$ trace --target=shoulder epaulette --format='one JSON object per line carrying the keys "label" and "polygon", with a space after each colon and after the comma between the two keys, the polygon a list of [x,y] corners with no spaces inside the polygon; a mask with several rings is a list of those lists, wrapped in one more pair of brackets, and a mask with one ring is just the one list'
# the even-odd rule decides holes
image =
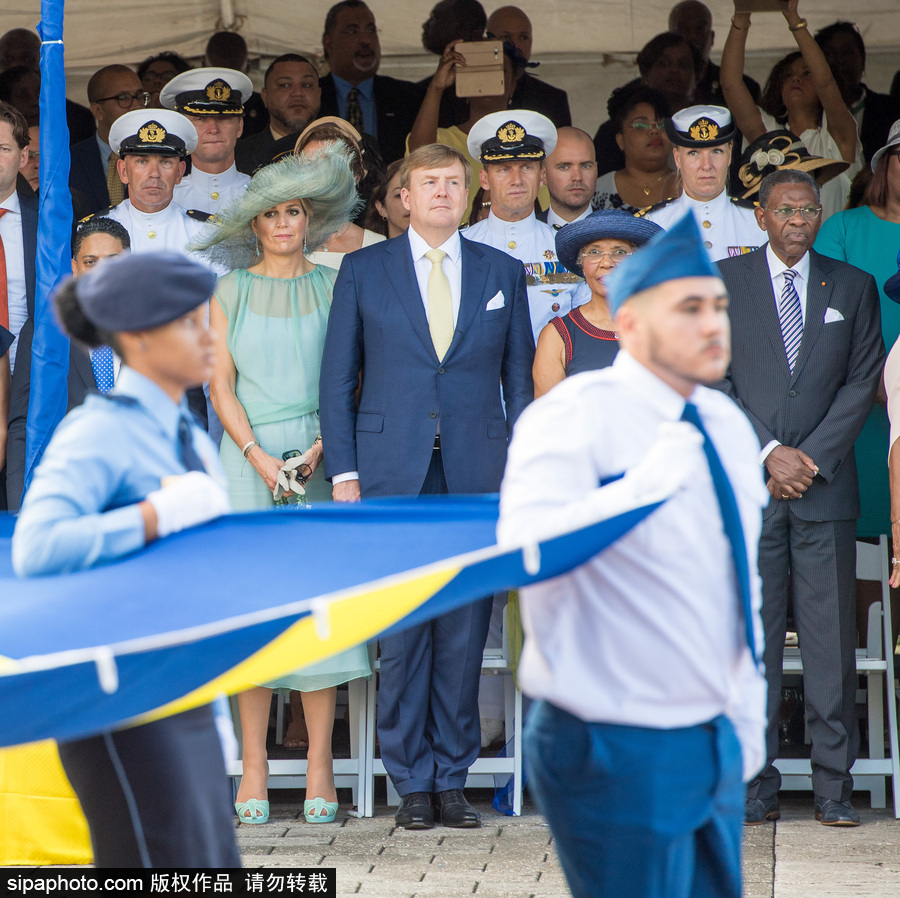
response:
{"label": "shoulder epaulette", "polygon": [[112,207],[107,207],[107,208],[94,212],[86,216],[78,221],[78,225],[85,223],[95,218],[99,218],[104,217],[110,212]]}
{"label": "shoulder epaulette", "polygon": [[214,219],[214,214],[198,210],[186,210],[186,214],[193,219],[202,222],[208,222]]}
{"label": "shoulder epaulette", "polygon": [[745,199],[739,197],[731,196],[730,201],[734,204],[742,208],[753,210],[758,207],[758,201],[749,198]]}
{"label": "shoulder epaulette", "polygon": [[672,198],[653,205],[645,207],[634,213],[634,217],[641,218],[645,217],[650,213],[657,211],[665,207],[678,198]]}

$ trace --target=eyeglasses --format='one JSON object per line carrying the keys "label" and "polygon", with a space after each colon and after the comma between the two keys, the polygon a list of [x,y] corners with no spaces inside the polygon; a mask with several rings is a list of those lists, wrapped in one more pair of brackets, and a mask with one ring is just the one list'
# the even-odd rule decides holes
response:
{"label": "eyeglasses", "polygon": [[589,249],[582,252],[582,263],[589,261],[592,263],[599,263],[602,258],[607,257],[613,262],[620,262],[626,257],[632,255],[632,253],[623,249],[617,249],[609,251],[603,251],[596,249]]}
{"label": "eyeglasses", "polygon": [[119,107],[127,109],[131,105],[133,101],[141,102],[143,106],[147,106],[151,98],[151,94],[146,91],[138,91],[133,94],[127,92],[123,92],[116,95],[104,98],[100,98],[95,102],[105,102],[114,100],[118,102]]}
{"label": "eyeglasses", "polygon": [[818,218],[822,211],[822,205],[794,208],[785,206],[766,210],[775,216],[775,218],[781,221],[786,221],[792,218],[796,214],[800,214],[805,221],[813,221]]}
{"label": "eyeglasses", "polygon": [[368,36],[375,36],[381,32],[374,24],[370,24],[362,28],[358,25],[352,24],[343,29],[338,33],[344,36],[351,37],[357,36],[361,33],[364,33]]}
{"label": "eyeglasses", "polygon": [[635,121],[631,123],[631,128],[636,131],[648,131],[652,130],[663,131],[665,128],[665,119],[661,119],[650,122],[640,121]]}
{"label": "eyeglasses", "polygon": [[[308,464],[302,463],[295,469],[296,479],[301,485],[306,483],[312,475],[311,467]],[[282,459],[286,462],[293,458],[298,458],[304,454],[301,450],[288,450],[282,453]]]}

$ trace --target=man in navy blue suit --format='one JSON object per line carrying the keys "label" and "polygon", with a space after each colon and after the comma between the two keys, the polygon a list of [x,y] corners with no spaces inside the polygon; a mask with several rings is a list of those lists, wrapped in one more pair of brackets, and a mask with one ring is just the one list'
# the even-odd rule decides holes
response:
{"label": "man in navy blue suit", "polygon": [[[410,228],[404,235],[345,256],[335,286],[320,379],[320,411],[327,477],[332,480],[336,502],[377,496],[496,492],[505,466],[508,439],[517,418],[534,394],[531,372],[534,350],[522,264],[500,251],[462,238],[457,229],[466,205],[470,171],[466,159],[454,148],[430,144],[409,155],[401,170],[401,200],[410,213]],[[378,730],[383,762],[402,800],[396,823],[410,829],[428,829],[437,821],[446,826],[479,827],[480,815],[466,802],[463,791],[469,767],[480,751],[478,684],[492,601],[490,597],[382,640]],[[363,373],[358,407],[355,397]]]}

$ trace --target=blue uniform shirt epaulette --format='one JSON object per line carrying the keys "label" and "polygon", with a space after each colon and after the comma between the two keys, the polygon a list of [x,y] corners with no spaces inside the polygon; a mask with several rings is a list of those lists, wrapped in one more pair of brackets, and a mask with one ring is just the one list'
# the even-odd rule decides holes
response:
{"label": "blue uniform shirt epaulette", "polygon": [[202,222],[208,222],[214,219],[214,214],[198,210],[186,210],[186,214],[193,219]]}

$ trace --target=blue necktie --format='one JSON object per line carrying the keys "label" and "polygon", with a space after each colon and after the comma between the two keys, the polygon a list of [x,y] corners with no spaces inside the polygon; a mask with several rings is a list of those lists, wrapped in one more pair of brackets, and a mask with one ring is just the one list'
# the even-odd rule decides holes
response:
{"label": "blue necktie", "polygon": [[178,439],[179,451],[181,459],[188,471],[197,471],[206,472],[205,466],[194,448],[191,432],[190,424],[186,417],[182,416],[179,420],[178,431]]}
{"label": "blue necktie", "polygon": [[108,393],[114,387],[114,359],[113,352],[109,346],[101,346],[91,351],[91,364],[98,391],[102,394]]}
{"label": "blue necktie", "polygon": [[792,372],[798,356],[803,332],[803,321],[801,303],[794,282],[797,272],[791,269],[783,271],[784,285],[778,309],[781,329],[789,368]]}
{"label": "blue necktie", "polygon": [[686,402],[681,419],[694,425],[700,432],[704,439],[703,447],[707,460],[721,512],[725,532],[731,546],[738,584],[742,610],[744,619],[746,640],[754,659],[758,661],[751,610],[750,591],[750,575],[744,535],[736,498],[726,472],[719,456],[703,424],[696,406],[692,403]]}

